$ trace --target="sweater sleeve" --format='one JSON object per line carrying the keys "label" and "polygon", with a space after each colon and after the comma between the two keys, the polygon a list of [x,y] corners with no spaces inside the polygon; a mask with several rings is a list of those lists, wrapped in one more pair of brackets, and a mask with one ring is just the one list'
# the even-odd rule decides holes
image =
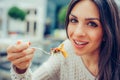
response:
{"label": "sweater sleeve", "polygon": [[11,67],[11,71],[10,69],[11,75],[11,79],[14,80],[31,80],[32,78],[31,74],[31,70],[28,68],[25,73],[21,74],[18,74],[15,70],[12,64]]}
{"label": "sweater sleeve", "polygon": [[55,55],[51,56],[50,57],[45,63],[42,64],[44,65],[42,65],[32,73],[32,71],[30,69],[29,67],[24,74],[20,74],[16,73],[13,67],[11,69],[11,76],[12,80],[59,80],[60,72],[60,66],[61,60],[60,62],[61,59],[59,58],[63,57],[59,54],[57,55],[53,56]]}
{"label": "sweater sleeve", "polygon": [[43,63],[43,65],[36,70],[33,74],[33,80],[60,80],[59,77],[60,79],[59,75],[60,77],[60,73],[61,59],[62,57],[59,53],[58,55],[54,55],[49,58],[47,62]]}

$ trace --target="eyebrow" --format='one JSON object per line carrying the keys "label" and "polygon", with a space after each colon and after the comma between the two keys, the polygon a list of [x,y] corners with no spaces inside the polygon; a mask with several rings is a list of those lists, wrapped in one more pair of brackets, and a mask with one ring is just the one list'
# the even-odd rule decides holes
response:
{"label": "eyebrow", "polygon": [[[85,18],[85,20],[96,20],[100,21],[100,19],[98,18]],[[77,18],[75,15],[71,14],[69,15],[72,16],[76,18]]]}
{"label": "eyebrow", "polygon": [[96,20],[100,21],[100,19],[98,18],[87,18],[84,20]]}
{"label": "eyebrow", "polygon": [[71,14],[69,15],[72,16],[76,18],[77,18],[75,15]]}

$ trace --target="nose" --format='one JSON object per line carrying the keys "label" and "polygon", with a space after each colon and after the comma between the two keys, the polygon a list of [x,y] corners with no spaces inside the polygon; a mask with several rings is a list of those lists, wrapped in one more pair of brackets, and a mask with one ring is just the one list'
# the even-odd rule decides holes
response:
{"label": "nose", "polygon": [[78,24],[76,29],[74,33],[74,35],[79,36],[85,36],[86,34],[86,32],[83,24]]}

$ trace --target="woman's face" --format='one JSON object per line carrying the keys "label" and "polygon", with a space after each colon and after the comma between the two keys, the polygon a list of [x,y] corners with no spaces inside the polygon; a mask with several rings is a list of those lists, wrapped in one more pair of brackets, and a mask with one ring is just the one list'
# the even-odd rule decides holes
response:
{"label": "woman's face", "polygon": [[100,21],[99,13],[98,9],[94,3],[90,0],[83,0],[81,1],[75,5],[71,12],[69,16],[68,30],[68,34],[70,41],[71,41],[75,51],[77,55],[86,55],[86,54],[88,55],[99,54],[100,50],[100,46],[102,41],[103,33],[102,27]]}

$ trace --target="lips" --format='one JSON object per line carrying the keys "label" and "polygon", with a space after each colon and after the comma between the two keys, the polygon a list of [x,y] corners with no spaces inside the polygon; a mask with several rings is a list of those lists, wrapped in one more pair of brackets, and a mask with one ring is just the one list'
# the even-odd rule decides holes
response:
{"label": "lips", "polygon": [[89,43],[86,41],[79,41],[81,40],[77,41],[79,40],[74,40],[74,43],[75,47],[80,48],[86,47],[85,46]]}

